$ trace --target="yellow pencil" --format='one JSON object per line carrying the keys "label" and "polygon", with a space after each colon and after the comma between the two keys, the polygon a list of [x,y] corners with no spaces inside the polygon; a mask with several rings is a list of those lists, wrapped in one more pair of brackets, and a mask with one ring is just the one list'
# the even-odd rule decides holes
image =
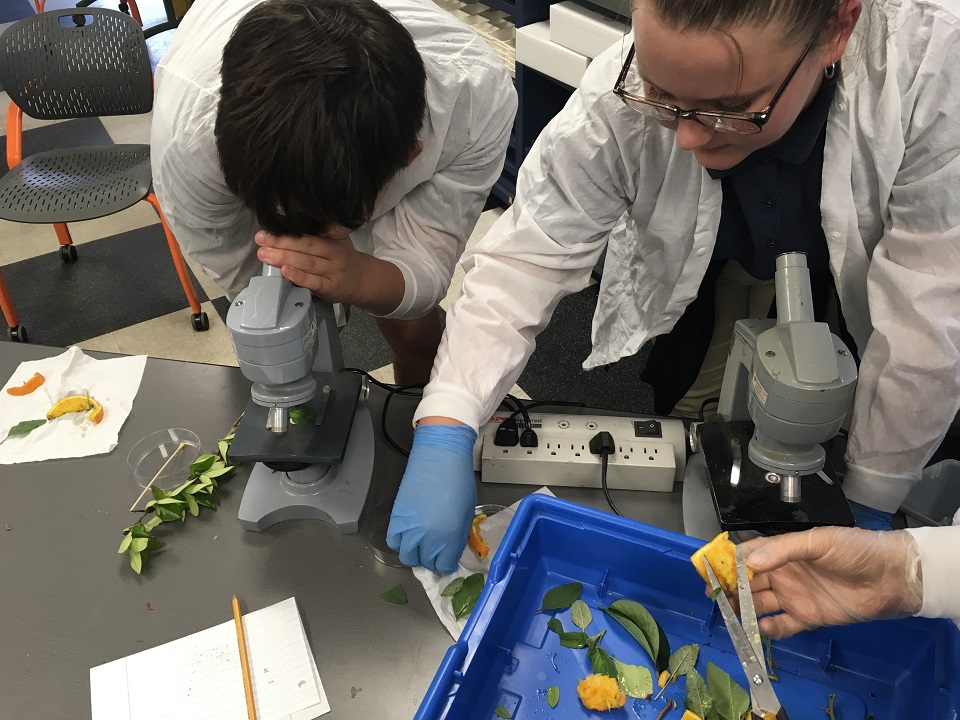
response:
{"label": "yellow pencil", "polygon": [[236,632],[239,646],[243,679],[248,715],[248,720],[256,720],[256,715],[252,684],[245,639],[238,598],[234,595],[232,601],[232,606]]}

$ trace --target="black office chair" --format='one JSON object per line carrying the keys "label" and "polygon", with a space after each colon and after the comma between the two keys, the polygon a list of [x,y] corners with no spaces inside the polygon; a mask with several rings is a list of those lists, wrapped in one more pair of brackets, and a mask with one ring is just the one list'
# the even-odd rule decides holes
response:
{"label": "black office chair", "polygon": [[[132,17],[114,10],[89,8],[83,11],[89,22],[78,28],[73,19],[78,10],[57,10],[27,17],[8,28],[0,38],[0,82],[11,97],[7,123],[7,160],[10,170],[0,181],[0,218],[16,222],[53,224],[59,240],[61,260],[72,264],[78,256],[66,223],[98,218],[121,211],[143,200],[152,204],[160,219],[177,272],[192,311],[191,321],[195,330],[207,330],[210,322],[200,306],[178,244],[166,222],[152,187],[149,145],[109,145],[47,151],[22,159],[22,113],[37,119],[58,120],[97,116],[144,114],[151,111],[153,99],[151,66],[142,29]],[[7,288],[0,273],[0,305],[13,341],[27,342],[26,330],[20,323]]]}

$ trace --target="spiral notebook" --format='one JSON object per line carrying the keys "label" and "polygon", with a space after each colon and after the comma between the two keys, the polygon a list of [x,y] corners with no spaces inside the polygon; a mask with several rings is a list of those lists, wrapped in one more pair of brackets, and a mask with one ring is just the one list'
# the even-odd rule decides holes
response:
{"label": "spiral notebook", "polygon": [[[233,620],[166,644],[90,669],[92,718],[99,720],[246,720],[247,713],[237,637]],[[304,631],[295,599],[290,598],[272,606],[244,615],[243,620],[258,720],[311,720],[331,711]],[[226,602],[224,613],[228,614],[229,606]]]}

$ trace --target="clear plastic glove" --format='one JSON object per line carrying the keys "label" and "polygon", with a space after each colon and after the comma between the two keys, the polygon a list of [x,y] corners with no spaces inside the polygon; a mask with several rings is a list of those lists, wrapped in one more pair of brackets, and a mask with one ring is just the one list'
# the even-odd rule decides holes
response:
{"label": "clear plastic glove", "polygon": [[400,561],[409,566],[420,566],[446,574],[455,571],[468,538],[477,500],[476,482],[473,467],[473,449],[477,433],[466,425],[420,425],[415,429],[412,448],[398,494],[394,504],[386,537],[388,546],[399,553]]}
{"label": "clear plastic glove", "polygon": [[850,507],[854,517],[856,527],[868,530],[888,531],[892,529],[892,514],[869,507],[852,501],[847,501]]}
{"label": "clear plastic glove", "polygon": [[882,618],[905,617],[920,612],[923,600],[922,577],[919,565],[919,552],[912,536],[904,531],[875,532],[854,528],[829,527],[768,538],[757,538],[739,546],[747,563],[756,572],[751,584],[757,616],[773,614],[760,619],[760,629],[772,638],[782,638],[822,626],[848,624]]}

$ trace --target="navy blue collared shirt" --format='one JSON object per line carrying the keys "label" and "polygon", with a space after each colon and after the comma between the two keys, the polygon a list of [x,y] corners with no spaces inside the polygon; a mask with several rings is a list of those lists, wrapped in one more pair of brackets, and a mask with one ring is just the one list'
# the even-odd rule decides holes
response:
{"label": "navy blue collared shirt", "polygon": [[775,276],[775,256],[785,252],[799,251],[807,254],[808,266],[812,271],[828,271],[829,255],[821,224],[820,203],[826,120],[835,92],[836,79],[825,79],[811,104],[803,110],[787,133],[774,144],[756,151],[732,168],[721,171],[708,169],[709,176],[722,182],[722,209],[713,260],[737,260],[752,277],[767,281]]}

